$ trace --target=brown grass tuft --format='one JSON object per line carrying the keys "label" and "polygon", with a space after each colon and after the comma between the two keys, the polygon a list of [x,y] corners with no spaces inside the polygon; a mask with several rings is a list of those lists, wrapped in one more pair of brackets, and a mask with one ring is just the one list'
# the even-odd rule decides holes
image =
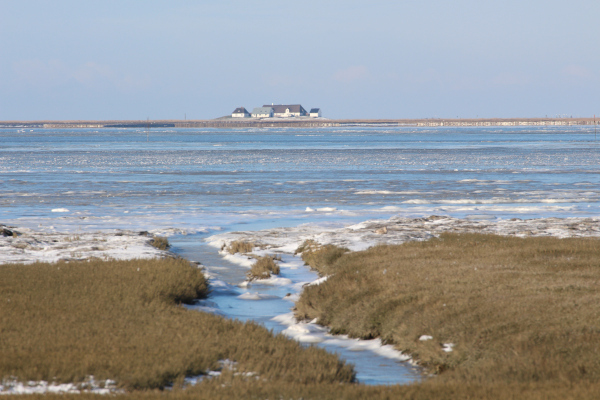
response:
{"label": "brown grass tuft", "polygon": [[150,244],[154,247],[160,250],[167,250],[170,246],[170,245],[167,238],[166,237],[154,236],[152,240],[151,238]]}
{"label": "brown grass tuft", "polygon": [[270,278],[272,273],[278,275],[280,272],[280,268],[276,262],[274,256],[265,256],[263,257],[259,257],[256,262],[252,265],[251,270],[247,275],[249,280],[265,279]]}
{"label": "brown grass tuft", "polygon": [[237,241],[235,241],[231,242],[229,246],[228,245],[227,250],[230,254],[243,253],[248,253],[252,251],[254,247],[254,243],[241,240]]}

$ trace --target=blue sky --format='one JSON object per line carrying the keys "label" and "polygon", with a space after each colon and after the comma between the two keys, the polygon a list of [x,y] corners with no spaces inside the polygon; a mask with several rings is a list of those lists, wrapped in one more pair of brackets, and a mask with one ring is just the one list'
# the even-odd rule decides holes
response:
{"label": "blue sky", "polygon": [[210,119],[228,114],[239,105],[249,109],[269,103],[301,103],[305,108],[320,107],[327,118],[525,117],[600,115],[600,0],[547,0],[361,1],[347,0],[287,2],[278,1],[106,0],[0,0],[0,120],[81,119],[172,119]]}

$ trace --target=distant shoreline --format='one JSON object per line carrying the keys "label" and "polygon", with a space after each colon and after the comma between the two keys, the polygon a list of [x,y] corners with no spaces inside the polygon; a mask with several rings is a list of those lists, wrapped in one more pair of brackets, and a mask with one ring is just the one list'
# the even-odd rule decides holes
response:
{"label": "distant shoreline", "polygon": [[291,117],[287,118],[223,118],[208,120],[108,120],[70,120],[53,121],[49,120],[37,121],[0,121],[0,128],[37,128],[58,129],[81,128],[222,128],[257,128],[320,127],[367,126],[410,126],[414,127],[463,126],[568,126],[595,125],[600,121],[593,118],[489,118],[465,119],[335,119],[300,117]]}

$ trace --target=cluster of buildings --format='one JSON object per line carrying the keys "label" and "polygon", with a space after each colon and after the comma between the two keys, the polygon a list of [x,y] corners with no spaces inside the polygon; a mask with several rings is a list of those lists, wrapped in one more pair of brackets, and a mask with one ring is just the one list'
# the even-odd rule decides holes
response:
{"label": "cluster of buildings", "polygon": [[235,109],[231,115],[232,118],[260,118],[283,117],[311,117],[316,118],[322,116],[320,108],[312,108],[308,113],[300,104],[286,105],[276,105],[273,104],[269,105],[264,105],[261,107],[254,108],[250,114],[244,107],[239,107]]}

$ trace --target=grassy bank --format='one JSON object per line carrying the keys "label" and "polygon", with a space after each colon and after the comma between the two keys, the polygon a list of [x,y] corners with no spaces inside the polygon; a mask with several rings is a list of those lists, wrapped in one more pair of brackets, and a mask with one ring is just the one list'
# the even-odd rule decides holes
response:
{"label": "grassy bank", "polygon": [[[421,383],[404,386],[369,387],[350,383],[353,372],[334,356],[315,348],[306,348],[257,326],[188,310],[178,305],[207,294],[206,282],[200,271],[181,259],[121,262],[91,262],[0,266],[0,377],[15,376],[20,379],[76,381],[93,374],[98,379],[115,378],[129,392],[115,397],[127,400],[248,399],[543,399],[596,399],[600,391],[598,362],[600,317],[597,287],[600,280],[600,242],[596,240],[519,239],[482,235],[444,235],[441,239],[373,248],[363,252],[349,253],[329,247],[309,246],[312,251],[324,250],[306,258],[327,271],[331,278],[318,286],[307,286],[298,304],[297,314],[310,318],[317,317],[337,331],[364,338],[378,336],[410,352],[438,375]],[[256,372],[259,379],[224,371],[222,376],[183,390],[158,391],[164,384],[214,368],[224,359],[237,361],[236,372]],[[98,395],[46,395],[19,396],[28,399],[98,399]],[[443,352],[444,343],[456,344],[452,352]],[[421,335],[432,335],[432,340],[420,341]]]}
{"label": "grassy bank", "polygon": [[[595,239],[515,238],[472,234],[447,234],[426,242],[412,242],[397,246],[378,246],[365,251],[345,254],[327,268],[333,275],[321,285],[306,287],[297,305],[296,316],[309,319],[316,318],[335,332],[362,338],[379,337],[414,356],[420,363],[439,375],[428,384],[437,385],[481,385],[485,387],[496,385],[562,385],[563,389],[571,385],[595,385],[600,376],[600,241]],[[444,351],[445,344],[454,344],[453,351]]]}
{"label": "grassy bank", "polygon": [[61,382],[78,382],[93,374],[97,380],[112,379],[128,390],[161,388],[168,383],[180,381],[184,376],[197,375],[219,367],[219,360],[235,360],[238,372],[253,372],[266,382],[313,383],[350,382],[353,377],[353,369],[339,361],[337,357],[317,348],[303,348],[297,343],[255,324],[229,320],[213,315],[187,310],[179,304],[207,295],[207,285],[203,274],[184,260],[100,261],[21,265],[0,265],[0,378],[16,377],[19,381],[42,380]]}
{"label": "grassy bank", "polygon": [[335,262],[346,253],[349,252],[349,249],[336,246],[330,244],[321,246],[319,243],[313,240],[307,240],[296,250],[295,254],[300,254],[303,261],[322,276],[333,274],[335,271]]}

